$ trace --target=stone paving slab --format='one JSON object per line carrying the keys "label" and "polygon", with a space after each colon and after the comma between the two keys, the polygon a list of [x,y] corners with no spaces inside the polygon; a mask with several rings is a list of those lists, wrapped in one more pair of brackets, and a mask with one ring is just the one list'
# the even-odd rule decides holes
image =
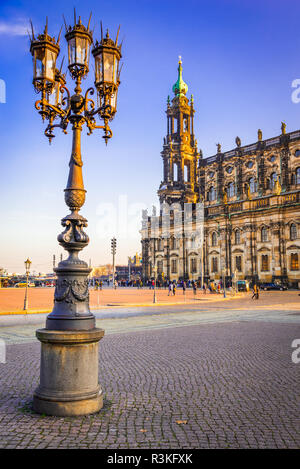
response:
{"label": "stone paving slab", "polygon": [[197,325],[108,335],[100,342],[99,363],[101,384],[105,395],[105,406],[103,410],[92,416],[65,418],[47,417],[34,414],[31,410],[31,396],[38,383],[40,348],[38,343],[8,345],[7,364],[0,364],[0,448],[7,448],[237,448],[300,448],[299,398],[300,366],[291,362],[291,341],[300,337],[300,324],[247,321]]}

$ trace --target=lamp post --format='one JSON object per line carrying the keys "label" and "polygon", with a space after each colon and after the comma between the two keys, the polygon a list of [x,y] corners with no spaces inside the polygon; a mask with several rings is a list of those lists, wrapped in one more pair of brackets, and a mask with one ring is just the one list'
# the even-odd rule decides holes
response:
{"label": "lamp post", "polygon": [[233,275],[234,281],[234,293],[236,296],[237,292],[237,269],[235,269],[234,272],[234,277]]}
{"label": "lamp post", "polygon": [[157,268],[155,264],[154,265],[153,269],[154,277],[154,288],[153,299],[153,303],[156,303],[156,280]]}
{"label": "lamp post", "polygon": [[131,277],[131,257],[128,257],[128,280],[130,283]]}
{"label": "lamp post", "polygon": [[25,264],[26,278],[26,286],[24,302],[24,306],[23,310],[27,311],[28,309],[28,281],[30,268],[31,262],[28,257],[27,260],[23,263]]}
{"label": "lamp post", "polygon": [[226,270],[224,266],[222,270],[223,276],[223,295],[225,299],[226,297],[226,286],[225,281],[226,277],[225,273],[226,275]]}
{"label": "lamp post", "polygon": [[[115,42],[110,38],[108,32],[104,38],[101,25],[101,40],[93,42],[92,32],[90,28],[90,18],[86,28],[74,12],[74,26],[67,26],[65,21],[65,37],[68,44],[68,71],[75,83],[75,88],[72,97],[66,85],[66,76],[55,66],[60,50],[60,32],[57,40],[49,35],[47,21],[44,33],[36,36],[31,22],[32,31],[30,51],[33,57],[33,83],[35,91],[40,94],[40,99],[36,101],[35,106],[44,121],[49,121],[44,132],[50,143],[54,136],[54,128],[60,128],[65,134],[70,124],[73,133],[71,157],[69,164],[69,173],[65,195],[65,201],[71,212],[61,220],[64,230],[58,237],[59,244],[70,254],[66,260],[61,260],[55,270],[57,277],[54,299],[54,308],[47,318],[46,328],[36,331],[37,337],[42,342],[40,384],[34,395],[34,409],[38,412],[50,415],[82,415],[98,411],[103,405],[101,389],[98,382],[98,343],[104,334],[104,330],[95,328],[95,318],[89,308],[89,299],[88,276],[91,270],[86,262],[79,259],[78,254],[89,243],[89,239],[83,228],[87,226],[87,221],[79,212],[85,201],[86,190],[83,185],[81,147],[81,131],[86,124],[89,136],[95,129],[103,129],[106,144],[112,133],[109,124],[116,112],[116,103],[120,72],[121,45],[118,45],[118,33]],[[95,44],[92,51],[95,61],[95,84],[98,105],[88,96],[94,94],[95,90],[91,86],[82,96],[81,81],[88,75],[91,44]],[[96,116],[103,120],[103,125],[97,125]]]}
{"label": "lamp post", "polygon": [[112,279],[113,285],[113,289],[115,286],[115,264],[116,246],[117,242],[115,237],[114,236],[111,240],[111,249],[113,264],[113,275]]}

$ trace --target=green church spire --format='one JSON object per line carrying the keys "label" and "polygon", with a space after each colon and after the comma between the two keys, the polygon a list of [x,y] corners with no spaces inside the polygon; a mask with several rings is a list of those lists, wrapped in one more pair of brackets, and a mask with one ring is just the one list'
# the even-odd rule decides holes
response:
{"label": "green church spire", "polygon": [[179,56],[178,69],[178,77],[177,81],[173,86],[173,91],[176,96],[183,96],[187,93],[188,89],[188,88],[187,84],[183,81],[182,76],[182,65],[181,56]]}

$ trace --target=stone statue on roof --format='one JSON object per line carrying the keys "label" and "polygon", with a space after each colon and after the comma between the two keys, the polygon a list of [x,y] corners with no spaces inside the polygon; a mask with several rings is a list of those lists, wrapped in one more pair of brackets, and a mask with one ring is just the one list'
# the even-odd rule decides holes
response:
{"label": "stone statue on roof", "polygon": [[262,130],[260,129],[258,129],[257,133],[258,137],[258,141],[261,141],[262,139]]}

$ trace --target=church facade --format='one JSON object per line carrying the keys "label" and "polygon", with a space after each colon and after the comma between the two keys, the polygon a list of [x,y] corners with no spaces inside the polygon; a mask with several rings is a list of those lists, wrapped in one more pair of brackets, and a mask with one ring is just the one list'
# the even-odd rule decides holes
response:
{"label": "church facade", "polygon": [[[281,134],[264,141],[260,128],[257,133],[257,141],[244,147],[237,136],[234,150],[223,152],[219,143],[215,155],[204,159],[198,148],[194,133],[194,108],[193,95],[189,100],[186,96],[188,88],[182,77],[182,64],[180,59],[178,69],[178,79],[173,87],[174,97],[167,102],[167,132],[161,154],[163,162],[163,179],[159,187],[158,194],[162,209],[159,214],[153,213],[151,217],[144,211],[141,232],[142,238],[143,280],[151,279],[155,274],[159,278],[171,280],[187,279],[204,281],[217,280],[224,276],[229,284],[231,279],[270,282],[278,281],[296,287],[300,286],[300,129],[287,134],[285,123],[281,123]],[[204,237],[201,243],[193,243],[195,212],[200,203],[204,208]],[[181,229],[181,236],[177,236],[174,218],[184,220],[184,207],[191,206],[190,230],[186,234]],[[170,229],[166,236],[163,227],[163,206],[170,207]],[[182,213],[181,219],[177,212]],[[157,227],[154,231],[153,224]]]}

